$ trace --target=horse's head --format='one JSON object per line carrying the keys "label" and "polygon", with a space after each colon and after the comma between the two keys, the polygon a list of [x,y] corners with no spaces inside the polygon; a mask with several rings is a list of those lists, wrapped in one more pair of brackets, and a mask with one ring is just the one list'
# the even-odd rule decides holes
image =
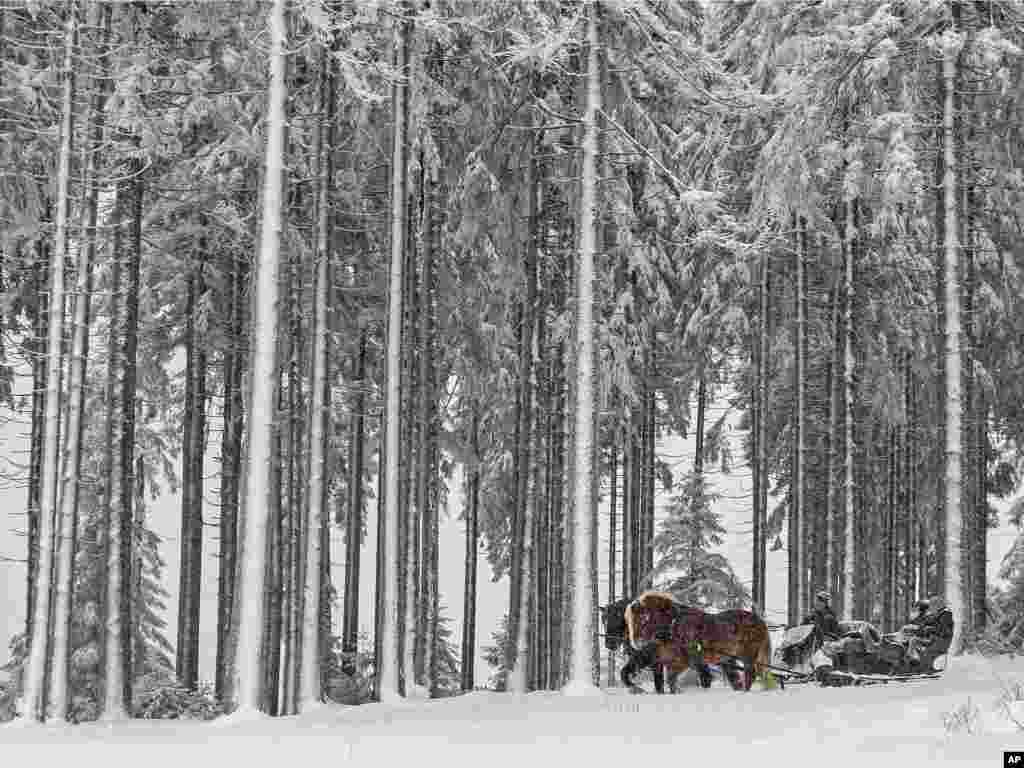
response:
{"label": "horse's head", "polygon": [[624,598],[601,608],[602,621],[604,626],[605,642],[606,649],[610,651],[616,651],[625,641],[627,631],[625,613],[629,598]]}

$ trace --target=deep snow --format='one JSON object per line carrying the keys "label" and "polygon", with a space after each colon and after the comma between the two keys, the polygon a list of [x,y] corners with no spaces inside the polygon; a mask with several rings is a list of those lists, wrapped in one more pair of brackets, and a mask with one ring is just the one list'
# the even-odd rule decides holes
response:
{"label": "deep snow", "polygon": [[[688,687],[676,696],[631,696],[616,688],[585,699],[543,691],[521,696],[484,691],[449,699],[403,702],[397,705],[327,706],[297,717],[204,723],[181,721],[132,721],[119,724],[47,725],[11,725],[0,727],[0,754],[5,765],[51,765],[54,758],[67,757],[75,765],[132,766],[193,765],[302,767],[324,764],[435,766],[496,766],[582,768],[617,765],[644,768],[666,765],[726,766],[731,765],[845,766],[1002,765],[1002,750],[1024,749],[1024,735],[1000,703],[1007,690],[1024,681],[1024,659],[953,658],[941,680],[840,689],[804,685],[745,693],[731,691],[718,682],[708,691]],[[970,728],[948,728],[945,721],[953,712],[977,708]],[[1017,718],[1024,725],[1024,706]]]}

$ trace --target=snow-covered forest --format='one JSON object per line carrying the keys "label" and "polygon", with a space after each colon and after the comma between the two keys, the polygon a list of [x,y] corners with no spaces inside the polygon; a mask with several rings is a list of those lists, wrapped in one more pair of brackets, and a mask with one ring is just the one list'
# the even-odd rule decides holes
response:
{"label": "snow-covered forest", "polygon": [[[0,580],[25,606],[0,683],[0,720],[85,723],[185,717],[206,720],[320,713],[326,704],[385,706],[468,694],[454,720],[531,702],[554,717],[562,710],[549,691],[596,700],[618,685],[616,657],[605,653],[598,607],[655,588],[709,611],[743,607],[768,616],[766,555],[784,549],[788,572],[785,625],[797,625],[824,589],[841,617],[899,630],[919,598],[941,594],[956,618],[949,670],[963,690],[992,690],[1024,646],[1024,535],[989,579],[988,533],[1002,523],[1024,527],[1020,490],[1024,436],[1024,5],[1018,0],[262,0],[0,0],[0,403],[5,429],[23,430],[28,454],[5,456],[2,482],[21,499],[5,524],[18,531],[25,578]],[[743,470],[753,479],[745,510],[752,562],[739,565],[721,552],[727,531],[713,474]],[[439,591],[439,529],[449,514],[464,522],[465,581],[459,595]],[[477,631],[478,557],[508,586],[504,618],[495,632]],[[165,548],[148,511],[168,493],[180,499],[177,582],[165,579]],[[217,582],[215,676],[200,677],[201,589]],[[658,447],[667,436],[695,441],[681,477]],[[373,603],[363,600],[362,552],[374,540]],[[871,711],[874,691],[823,691],[838,708],[844,696]],[[1004,687],[1000,704],[1011,717],[1024,690]],[[738,693],[709,692],[724,712]],[[789,708],[814,714],[804,690]]]}

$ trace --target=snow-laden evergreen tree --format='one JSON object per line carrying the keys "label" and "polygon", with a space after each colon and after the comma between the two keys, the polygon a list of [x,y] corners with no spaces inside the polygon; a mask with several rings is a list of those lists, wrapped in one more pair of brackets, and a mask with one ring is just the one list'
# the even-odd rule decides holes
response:
{"label": "snow-laden evergreen tree", "polygon": [[704,474],[690,473],[682,482],[680,490],[675,494],[667,507],[667,517],[663,520],[654,542],[656,553],[654,581],[658,588],[670,592],[682,603],[712,610],[746,607],[750,605],[750,595],[725,556],[711,550],[722,546],[725,542],[726,531],[721,521],[721,514],[714,510],[718,495],[708,491]]}

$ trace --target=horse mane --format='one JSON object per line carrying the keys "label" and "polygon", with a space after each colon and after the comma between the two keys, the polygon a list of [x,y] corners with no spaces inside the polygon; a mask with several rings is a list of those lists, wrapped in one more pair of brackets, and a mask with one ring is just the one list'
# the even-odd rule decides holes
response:
{"label": "horse mane", "polygon": [[670,593],[658,591],[645,591],[634,601],[639,605],[645,608],[666,608],[677,604],[676,600]]}

